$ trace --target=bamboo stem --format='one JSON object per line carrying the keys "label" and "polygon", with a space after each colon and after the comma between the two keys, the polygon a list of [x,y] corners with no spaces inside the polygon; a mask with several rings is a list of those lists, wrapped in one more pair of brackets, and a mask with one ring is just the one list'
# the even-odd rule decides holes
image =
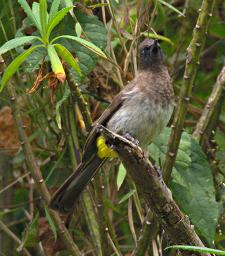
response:
{"label": "bamboo stem", "polygon": [[210,18],[212,16],[212,12],[215,0],[203,0],[201,7],[199,10],[199,14],[196,25],[193,32],[193,37],[187,49],[187,54],[185,70],[177,108],[175,114],[173,122],[171,134],[169,140],[168,149],[163,167],[163,173],[165,182],[168,182],[170,178],[173,166],[174,165],[178,149],[182,133],[188,106],[190,99],[195,77],[199,63],[200,54],[204,46],[207,30]]}

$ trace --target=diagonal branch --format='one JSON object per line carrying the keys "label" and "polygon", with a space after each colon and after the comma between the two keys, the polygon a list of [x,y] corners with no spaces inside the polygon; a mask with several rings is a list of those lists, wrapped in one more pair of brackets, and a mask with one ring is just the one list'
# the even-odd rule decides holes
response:
{"label": "diagonal branch", "polygon": [[173,122],[171,135],[169,141],[168,149],[163,167],[164,179],[167,183],[170,178],[172,170],[174,164],[180,141],[184,123],[188,105],[190,100],[193,85],[197,70],[197,66],[199,65],[199,60],[201,52],[204,46],[207,30],[210,18],[212,16],[212,12],[215,0],[203,0],[201,8],[199,10],[199,14],[196,25],[193,32],[193,37],[187,49],[187,53],[185,70],[178,104]]}
{"label": "diagonal branch", "polygon": [[201,116],[196,126],[195,130],[192,136],[202,144],[203,136],[205,133],[210,121],[213,116],[215,111],[216,111],[217,105],[222,95],[223,91],[223,87],[225,83],[225,63],[220,73],[217,78],[217,80],[214,86],[211,94],[209,98],[207,103],[204,108]]}
{"label": "diagonal branch", "polygon": [[[136,185],[138,190],[143,197],[145,201],[150,208],[173,242],[177,244],[182,244],[199,246],[203,247],[204,246],[202,242],[191,225],[189,220],[181,211],[173,199],[170,191],[167,187],[162,178],[160,171],[154,168],[148,159],[144,155],[142,149],[138,147],[131,142],[120,136],[101,126],[98,129],[104,134],[108,141],[118,153],[120,158]],[[209,256],[209,254],[200,254],[203,256]]]}

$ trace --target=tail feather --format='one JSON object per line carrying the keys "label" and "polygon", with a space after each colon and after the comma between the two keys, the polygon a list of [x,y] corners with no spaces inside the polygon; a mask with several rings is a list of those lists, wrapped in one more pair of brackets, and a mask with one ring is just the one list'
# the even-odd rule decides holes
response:
{"label": "tail feather", "polygon": [[105,161],[104,160],[97,157],[94,157],[92,160],[87,163],[81,163],[76,170],[56,192],[53,196],[53,198],[52,198],[49,206],[53,209],[58,211],[62,213],[68,213],[73,209],[75,202],[79,197],[81,193],[85,188],[94,175],[101,166]]}

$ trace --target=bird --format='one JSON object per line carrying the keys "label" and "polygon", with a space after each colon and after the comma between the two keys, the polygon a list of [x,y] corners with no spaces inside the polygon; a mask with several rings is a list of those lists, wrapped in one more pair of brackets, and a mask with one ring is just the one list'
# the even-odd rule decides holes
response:
{"label": "bird", "polygon": [[173,112],[174,106],[174,92],[170,76],[167,68],[165,64],[165,58],[158,40],[146,38],[139,44],[139,64],[137,74],[132,81],[129,82],[114,98],[111,103],[93,125],[91,130],[88,136],[84,147],[82,159],[75,172],[73,172],[60,188],[56,191],[51,200],[49,206],[53,209],[64,214],[69,213],[74,209],[75,203],[89,182],[108,158],[112,157],[116,157],[117,153],[111,148],[107,144],[104,137],[100,133],[98,128],[100,124],[113,132],[131,140],[135,140],[142,149],[146,150],[148,145],[160,134],[169,121]]}

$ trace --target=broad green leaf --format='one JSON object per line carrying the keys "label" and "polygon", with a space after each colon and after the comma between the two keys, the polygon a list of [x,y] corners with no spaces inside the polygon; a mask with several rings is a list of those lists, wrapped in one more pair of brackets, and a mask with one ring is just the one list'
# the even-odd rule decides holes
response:
{"label": "broad green leaf", "polygon": [[19,251],[23,251],[21,250],[25,247],[33,247],[37,245],[39,241],[38,223],[39,217],[39,213],[37,213],[30,224],[27,226],[23,233],[22,243],[20,245],[17,249]]}
{"label": "broad green leaf", "polygon": [[39,45],[31,47],[23,53],[21,54],[12,61],[6,69],[1,80],[0,85],[0,92],[1,92],[8,81],[12,75],[16,72],[18,68],[32,52],[38,48],[43,47],[42,45]]}
{"label": "broad green leaf", "polygon": [[47,37],[48,39],[52,31],[62,20],[65,16],[73,7],[74,6],[70,7],[72,6],[64,8],[58,12],[57,13],[52,19],[49,23],[47,29]]}
{"label": "broad green leaf", "polygon": [[185,15],[172,5],[167,2],[163,0],[157,0],[157,1],[166,6],[173,11],[184,17]]}
{"label": "broad green leaf", "polygon": [[119,190],[125,179],[126,175],[126,170],[122,163],[121,163],[119,167],[119,169],[117,175],[117,190]]}
{"label": "broad green leaf", "polygon": [[81,38],[69,35],[65,35],[57,37],[51,41],[53,42],[61,38],[63,38],[73,40],[85,47],[97,55],[105,59],[107,59],[107,57],[103,51],[98,47],[92,43],[88,41]]}
{"label": "broad green leaf", "polygon": [[49,16],[49,22],[51,22],[51,21],[56,14],[57,14],[61,0],[53,0],[53,2],[52,2],[50,11]]}
{"label": "broad green leaf", "polygon": [[66,77],[65,76],[65,72],[60,59],[53,45],[49,45],[48,48],[48,55],[50,59],[52,70],[55,74],[58,79],[63,83],[64,83]]}
{"label": "broad green leaf", "polygon": [[76,60],[73,56],[63,45],[59,44],[54,44],[54,46],[58,53],[61,57],[63,59],[72,67],[75,71],[76,72],[80,75],[81,75],[81,71],[79,66]]}
{"label": "broad green leaf", "polygon": [[35,36],[25,36],[23,37],[19,37],[12,39],[8,41],[3,45],[0,48],[0,55],[1,55],[7,52],[8,51],[20,46],[22,46],[22,45],[32,41],[36,39],[36,40],[40,40],[40,38]]}
{"label": "broad green leaf", "polygon": [[39,6],[39,12],[40,20],[42,31],[42,35],[45,39],[46,35],[48,20],[47,5],[47,4],[46,0],[40,0],[39,3],[40,3]]}
{"label": "broad green leaf", "polygon": [[157,39],[164,41],[172,45],[173,47],[174,43],[167,37],[152,33],[146,32],[142,33],[140,33],[146,37],[150,38]]}
{"label": "broad green leaf", "polygon": [[125,195],[124,195],[118,203],[119,204],[120,204],[129,199],[136,191],[135,189],[134,189],[130,191]]}
{"label": "broad green leaf", "polygon": [[41,28],[32,11],[26,0],[18,0],[19,4],[20,4],[24,11],[27,15],[27,16],[37,28],[40,32],[41,30]]}
{"label": "broad green leaf", "polygon": [[183,245],[173,245],[175,246],[170,246],[166,248],[165,249],[165,250],[172,249],[176,249],[180,250],[196,252],[201,253],[206,253],[218,255],[225,255],[225,251],[215,249],[204,247],[193,246]]}
{"label": "broad green leaf", "polygon": [[75,26],[75,31],[77,36],[80,38],[82,32],[82,28],[79,22],[77,22]]}
{"label": "broad green leaf", "polygon": [[65,90],[63,95],[61,99],[56,103],[56,121],[59,129],[62,129],[61,122],[60,108],[62,105],[67,99],[70,95],[71,93],[70,88],[69,90],[68,86],[65,86]]}
{"label": "broad green leaf", "polygon": [[48,221],[49,224],[54,236],[56,242],[57,236],[57,229],[53,220],[52,219],[51,214],[50,214],[48,209],[45,205],[45,211],[46,217]]}
{"label": "broad green leaf", "polygon": [[[214,238],[219,212],[219,206],[215,199],[215,192],[212,174],[210,166],[204,153],[199,145],[188,133],[184,132],[182,136],[174,168],[172,174],[171,188],[174,197],[182,209],[190,218],[192,222],[200,233],[209,243],[211,245]],[[163,132],[149,147],[150,154],[153,159],[159,163],[164,161],[165,155],[167,148],[167,144],[170,132],[170,128],[166,128]]]}

